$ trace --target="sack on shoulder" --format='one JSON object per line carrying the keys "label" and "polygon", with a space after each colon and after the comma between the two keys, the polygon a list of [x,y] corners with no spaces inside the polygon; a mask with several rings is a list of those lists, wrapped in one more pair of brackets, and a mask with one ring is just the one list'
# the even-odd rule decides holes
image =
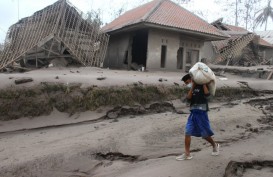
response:
{"label": "sack on shoulder", "polygon": [[[209,89],[209,90],[212,95],[215,95],[216,87],[216,77],[213,71],[205,64],[201,62],[197,62],[189,71],[189,73],[194,81],[196,83],[201,85],[206,84],[208,84]],[[209,81],[213,81],[211,82]],[[209,83],[210,82],[210,84],[207,83]]]}

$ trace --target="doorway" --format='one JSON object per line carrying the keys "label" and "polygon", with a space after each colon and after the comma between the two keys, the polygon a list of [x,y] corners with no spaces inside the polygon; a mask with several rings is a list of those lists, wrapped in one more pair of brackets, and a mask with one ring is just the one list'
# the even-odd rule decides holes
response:
{"label": "doorway", "polygon": [[167,46],[163,45],[161,47],[161,68],[165,68],[166,62],[166,58]]}
{"label": "doorway", "polygon": [[147,56],[147,52],[148,34],[148,30],[139,30],[138,32],[137,30],[133,37],[132,50],[132,63],[137,63],[135,64],[141,65],[145,67],[146,67]]}
{"label": "doorway", "polygon": [[183,53],[184,49],[181,47],[180,47],[177,52],[177,69],[183,69]]}

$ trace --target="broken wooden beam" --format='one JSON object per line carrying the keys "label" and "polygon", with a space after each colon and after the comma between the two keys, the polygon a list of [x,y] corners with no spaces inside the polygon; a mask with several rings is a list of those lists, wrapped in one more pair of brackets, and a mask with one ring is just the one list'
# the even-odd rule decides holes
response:
{"label": "broken wooden beam", "polygon": [[33,79],[29,77],[26,77],[18,79],[15,80],[15,84],[21,84],[29,82],[32,82],[33,80]]}

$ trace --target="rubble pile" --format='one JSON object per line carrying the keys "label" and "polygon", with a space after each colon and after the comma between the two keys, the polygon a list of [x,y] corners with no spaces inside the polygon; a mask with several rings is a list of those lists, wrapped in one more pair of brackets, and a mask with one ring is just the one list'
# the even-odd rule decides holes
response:
{"label": "rubble pile", "polygon": [[[20,65],[20,67],[35,67],[35,68],[47,66],[53,61],[52,66],[55,63],[61,63],[65,66],[70,63],[76,63],[85,66],[95,66],[99,67],[103,62],[106,53],[109,37],[108,35],[101,32],[100,27],[100,22],[97,17],[93,18],[90,14],[84,14],[78,10],[66,0],[59,0],[53,4],[39,11],[35,12],[32,16],[24,18],[20,20],[9,28],[6,37],[3,49],[0,56],[0,70],[13,66]],[[56,60],[62,60],[62,62],[56,62]]]}

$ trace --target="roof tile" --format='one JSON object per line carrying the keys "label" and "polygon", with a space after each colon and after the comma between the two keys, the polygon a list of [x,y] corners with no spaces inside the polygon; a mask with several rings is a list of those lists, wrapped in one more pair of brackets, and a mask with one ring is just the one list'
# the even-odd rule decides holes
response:
{"label": "roof tile", "polygon": [[108,32],[117,30],[130,25],[136,24],[141,22],[145,22],[169,27],[178,28],[184,30],[192,31],[197,32],[204,33],[221,37],[228,37],[226,35],[212,25],[195,15],[189,11],[169,0],[153,0],[153,1],[126,12],[122,15],[104,27],[103,26],[103,31]]}

